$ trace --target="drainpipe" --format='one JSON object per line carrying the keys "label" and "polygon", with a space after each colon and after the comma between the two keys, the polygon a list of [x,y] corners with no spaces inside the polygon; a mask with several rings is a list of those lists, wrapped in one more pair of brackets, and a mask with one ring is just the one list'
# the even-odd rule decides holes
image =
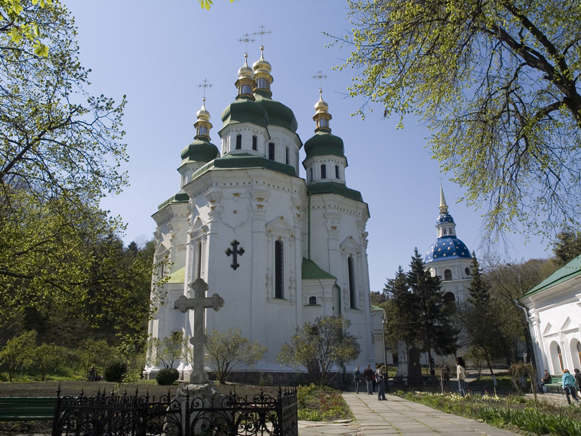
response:
{"label": "drainpipe", "polygon": [[532,324],[528,315],[528,310],[524,307],[519,305],[517,301],[519,300],[515,299],[513,301],[516,307],[520,308],[524,311],[525,317],[526,320],[529,327],[529,333],[531,337],[531,344],[532,346],[530,351],[533,353],[532,360],[534,362],[534,366],[536,367],[538,362],[537,363],[535,352],[535,348],[533,342],[533,333],[531,330]]}

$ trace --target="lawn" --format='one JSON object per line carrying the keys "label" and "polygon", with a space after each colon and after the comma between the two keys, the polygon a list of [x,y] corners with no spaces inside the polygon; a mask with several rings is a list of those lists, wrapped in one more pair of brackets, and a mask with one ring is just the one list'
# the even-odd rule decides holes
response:
{"label": "lawn", "polygon": [[569,436],[581,436],[581,408],[575,405],[569,406],[557,406],[540,400],[536,402],[521,396],[511,395],[504,397],[486,394],[469,394],[464,398],[457,394],[406,393],[400,391],[395,394],[407,400],[418,402],[430,407],[447,412],[488,423],[488,424],[514,431],[518,430],[521,434]]}

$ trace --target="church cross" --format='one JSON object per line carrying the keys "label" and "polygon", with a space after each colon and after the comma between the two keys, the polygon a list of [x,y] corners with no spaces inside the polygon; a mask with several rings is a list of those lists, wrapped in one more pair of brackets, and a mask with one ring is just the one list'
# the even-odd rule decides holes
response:
{"label": "church cross", "polygon": [[248,44],[251,43],[255,42],[255,39],[251,36],[254,36],[248,33],[245,33],[242,37],[238,39],[239,42],[244,43],[245,43],[245,51],[247,54],[248,50]]}
{"label": "church cross", "polygon": [[202,384],[208,382],[208,377],[205,371],[204,358],[205,352],[204,345],[207,341],[207,337],[205,334],[205,314],[206,308],[212,308],[217,311],[224,306],[224,299],[217,294],[213,294],[210,298],[205,296],[208,285],[203,279],[199,278],[189,286],[194,292],[194,298],[188,298],[184,295],[180,296],[176,302],[174,307],[184,313],[190,309],[194,309],[194,334],[190,341],[194,348],[193,366],[193,370],[190,376],[190,383],[197,384]]}
{"label": "church cross", "polygon": [[205,80],[199,85],[198,86],[199,88],[203,88],[203,93],[204,101],[206,96],[206,91],[207,89],[212,87],[212,85],[207,79],[203,79]]}
{"label": "church cross", "polygon": [[229,248],[226,251],[227,256],[228,256],[232,255],[233,259],[233,263],[230,266],[235,270],[240,266],[237,262],[237,257],[238,255],[242,256],[243,255],[245,251],[242,247],[239,249],[237,248],[240,243],[236,240],[235,240],[231,242],[231,243],[233,250]]}
{"label": "church cross", "polygon": [[322,80],[326,79],[328,77],[320,70],[316,72],[314,76],[311,77],[314,79],[318,79],[319,81],[319,87],[321,91],[322,89]]}
{"label": "church cross", "polygon": [[265,30],[265,26],[263,25],[262,25],[259,27],[260,31],[252,33],[254,34],[252,35],[260,35],[261,39],[261,46],[264,46],[264,35],[268,35],[272,33],[272,31],[270,30]]}

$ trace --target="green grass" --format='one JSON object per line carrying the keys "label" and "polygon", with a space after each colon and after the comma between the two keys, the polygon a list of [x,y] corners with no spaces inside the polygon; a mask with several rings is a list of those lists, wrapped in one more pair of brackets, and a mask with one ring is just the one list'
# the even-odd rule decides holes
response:
{"label": "green grass", "polygon": [[297,398],[298,404],[298,419],[312,421],[332,421],[340,419],[347,419],[352,418],[351,412],[343,398],[340,391],[330,388],[317,386],[312,384],[308,386],[299,386]]}
{"label": "green grass", "polygon": [[499,397],[492,395],[469,394],[464,398],[457,394],[406,393],[400,391],[395,394],[410,401],[418,402],[430,407],[450,413],[478,420],[502,428],[519,429],[523,434],[532,435],[581,436],[581,408],[575,405],[569,406],[558,406],[543,402],[539,402],[520,396]]}

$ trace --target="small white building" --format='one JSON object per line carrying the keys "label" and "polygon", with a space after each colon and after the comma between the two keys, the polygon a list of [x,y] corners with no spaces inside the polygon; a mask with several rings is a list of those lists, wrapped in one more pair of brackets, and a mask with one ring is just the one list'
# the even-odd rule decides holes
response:
{"label": "small white building", "polygon": [[534,347],[536,366],[540,375],[546,369],[552,375],[561,375],[564,369],[568,369],[572,374],[574,368],[581,369],[581,255],[557,271],[519,299],[520,304],[524,305],[528,311],[529,325]]}
{"label": "small white building", "polygon": [[[190,284],[200,277],[209,285],[208,296],[217,293],[226,301],[220,311],[207,310],[206,333],[239,327],[243,336],[268,348],[266,355],[254,368],[234,367],[235,372],[282,373],[292,371],[275,362],[282,344],[305,323],[326,315],[343,316],[351,321],[350,333],[359,338],[361,353],[356,362],[350,362],[346,370],[376,362],[374,339],[384,339],[374,331],[370,301],[366,223],[371,215],[360,193],[347,186],[347,160],[342,139],[331,133],[328,105],[321,97],[315,106],[314,135],[304,143],[306,179],[299,176],[299,151],[304,145],[296,132],[298,124],[292,109],[272,99],[272,68],[262,55],[252,68],[246,63],[239,69],[234,101],[222,112],[218,147],[210,142],[210,115],[204,105],[197,115],[195,140],[181,151],[179,192],[161,204],[153,217],[156,222],[156,261],[167,258],[171,264],[169,281],[161,291],[162,299],[154,300],[158,310],[149,325],[149,335],[162,339],[178,332],[190,337],[193,333],[193,312],[183,314],[173,307],[180,295],[191,296]],[[182,362],[179,369],[188,372],[189,368]],[[155,373],[158,368],[148,367],[145,372]],[[208,369],[212,369],[213,361],[206,359]],[[377,347],[384,349],[383,340]]]}

